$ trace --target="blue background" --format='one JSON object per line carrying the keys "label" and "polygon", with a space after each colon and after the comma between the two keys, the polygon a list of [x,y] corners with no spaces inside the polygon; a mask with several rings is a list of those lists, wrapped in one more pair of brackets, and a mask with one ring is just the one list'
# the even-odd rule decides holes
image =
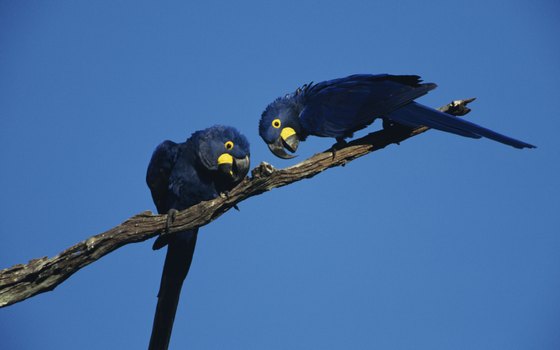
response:
{"label": "blue background", "polygon": [[[475,140],[433,131],[305,181],[248,200],[201,230],[194,263],[183,291],[171,345],[172,349],[560,349],[560,143],[558,139],[560,82],[559,7],[558,1],[348,1],[206,2],[200,4],[183,1],[4,1],[0,1],[0,268],[46,255],[52,256],[83,239],[113,227],[139,211],[155,210],[143,178],[153,148],[164,139],[183,141],[194,131],[218,123],[236,125],[252,142],[252,166],[265,161],[284,168],[332,145],[332,140],[314,138],[301,145],[299,158],[288,162],[273,157],[257,134],[257,122],[267,103],[305,83],[360,73],[418,74],[440,87],[419,101],[437,107],[459,98],[477,97],[470,120],[539,146],[536,150],[518,150],[487,140]],[[164,254],[146,242],[123,247],[74,275],[55,290],[0,310],[1,349],[141,349],[147,347]]]}

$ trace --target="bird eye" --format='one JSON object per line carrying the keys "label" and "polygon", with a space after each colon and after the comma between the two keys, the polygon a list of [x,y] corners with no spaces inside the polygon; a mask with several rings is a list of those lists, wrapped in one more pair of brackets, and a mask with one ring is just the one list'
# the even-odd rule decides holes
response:
{"label": "bird eye", "polygon": [[280,128],[281,124],[281,123],[280,119],[274,119],[272,122],[272,126],[275,128]]}
{"label": "bird eye", "polygon": [[233,149],[234,145],[235,144],[231,141],[226,141],[224,145],[227,150],[229,150]]}

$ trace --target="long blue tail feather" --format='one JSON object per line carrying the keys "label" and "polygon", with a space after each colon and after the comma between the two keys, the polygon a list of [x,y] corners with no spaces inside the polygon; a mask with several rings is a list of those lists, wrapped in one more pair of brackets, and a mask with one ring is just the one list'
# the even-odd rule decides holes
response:
{"label": "long blue tail feather", "polygon": [[192,236],[187,239],[182,239],[185,237],[174,237],[169,243],[160,285],[160,289],[158,295],[158,299],[150,341],[148,350],[164,350],[168,349],[179,299],[183,283],[190,268],[196,243],[197,231],[180,233],[177,235]]}
{"label": "long blue tail feather", "polygon": [[385,116],[386,118],[403,125],[411,127],[424,126],[448,132],[467,137],[476,138],[485,137],[504,144],[517,148],[536,148],[536,146],[521,141],[501,134],[468,121],[439,111],[415,102],[412,102]]}

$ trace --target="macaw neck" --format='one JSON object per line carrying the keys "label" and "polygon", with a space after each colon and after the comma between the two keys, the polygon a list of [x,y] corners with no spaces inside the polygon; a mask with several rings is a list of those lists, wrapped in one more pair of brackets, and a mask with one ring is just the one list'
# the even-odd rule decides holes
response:
{"label": "macaw neck", "polygon": [[286,96],[283,100],[283,108],[289,116],[289,121],[290,120],[300,140],[304,142],[308,135],[309,135],[302,125],[300,116],[305,107],[304,102],[304,94],[296,92]]}

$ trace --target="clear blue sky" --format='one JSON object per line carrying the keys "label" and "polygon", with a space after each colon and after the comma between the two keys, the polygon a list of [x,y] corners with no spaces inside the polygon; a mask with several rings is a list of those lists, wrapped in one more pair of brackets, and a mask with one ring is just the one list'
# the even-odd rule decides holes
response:
{"label": "clear blue sky", "polygon": [[[270,101],[304,83],[359,73],[417,74],[440,86],[420,101],[436,107],[458,98],[477,97],[470,120],[539,146],[536,150],[517,150],[491,141],[467,139],[434,131],[296,184],[248,200],[202,230],[194,262],[183,291],[171,345],[173,349],[560,349],[560,298],[560,115],[557,101],[560,94],[559,2],[555,1],[316,1],[239,2],[51,1],[4,1],[0,1],[0,268],[56,253],[90,236],[113,227],[139,211],[155,210],[143,178],[153,148],[164,139],[183,141],[194,131],[218,123],[237,126],[251,141],[253,166],[264,160],[282,168],[330,146],[333,141],[314,138],[301,145],[298,159],[288,162],[273,157],[256,132],[259,115]],[[124,247],[79,272],[53,291],[0,310],[1,349],[141,349],[147,347],[164,254],[146,242]]]}

